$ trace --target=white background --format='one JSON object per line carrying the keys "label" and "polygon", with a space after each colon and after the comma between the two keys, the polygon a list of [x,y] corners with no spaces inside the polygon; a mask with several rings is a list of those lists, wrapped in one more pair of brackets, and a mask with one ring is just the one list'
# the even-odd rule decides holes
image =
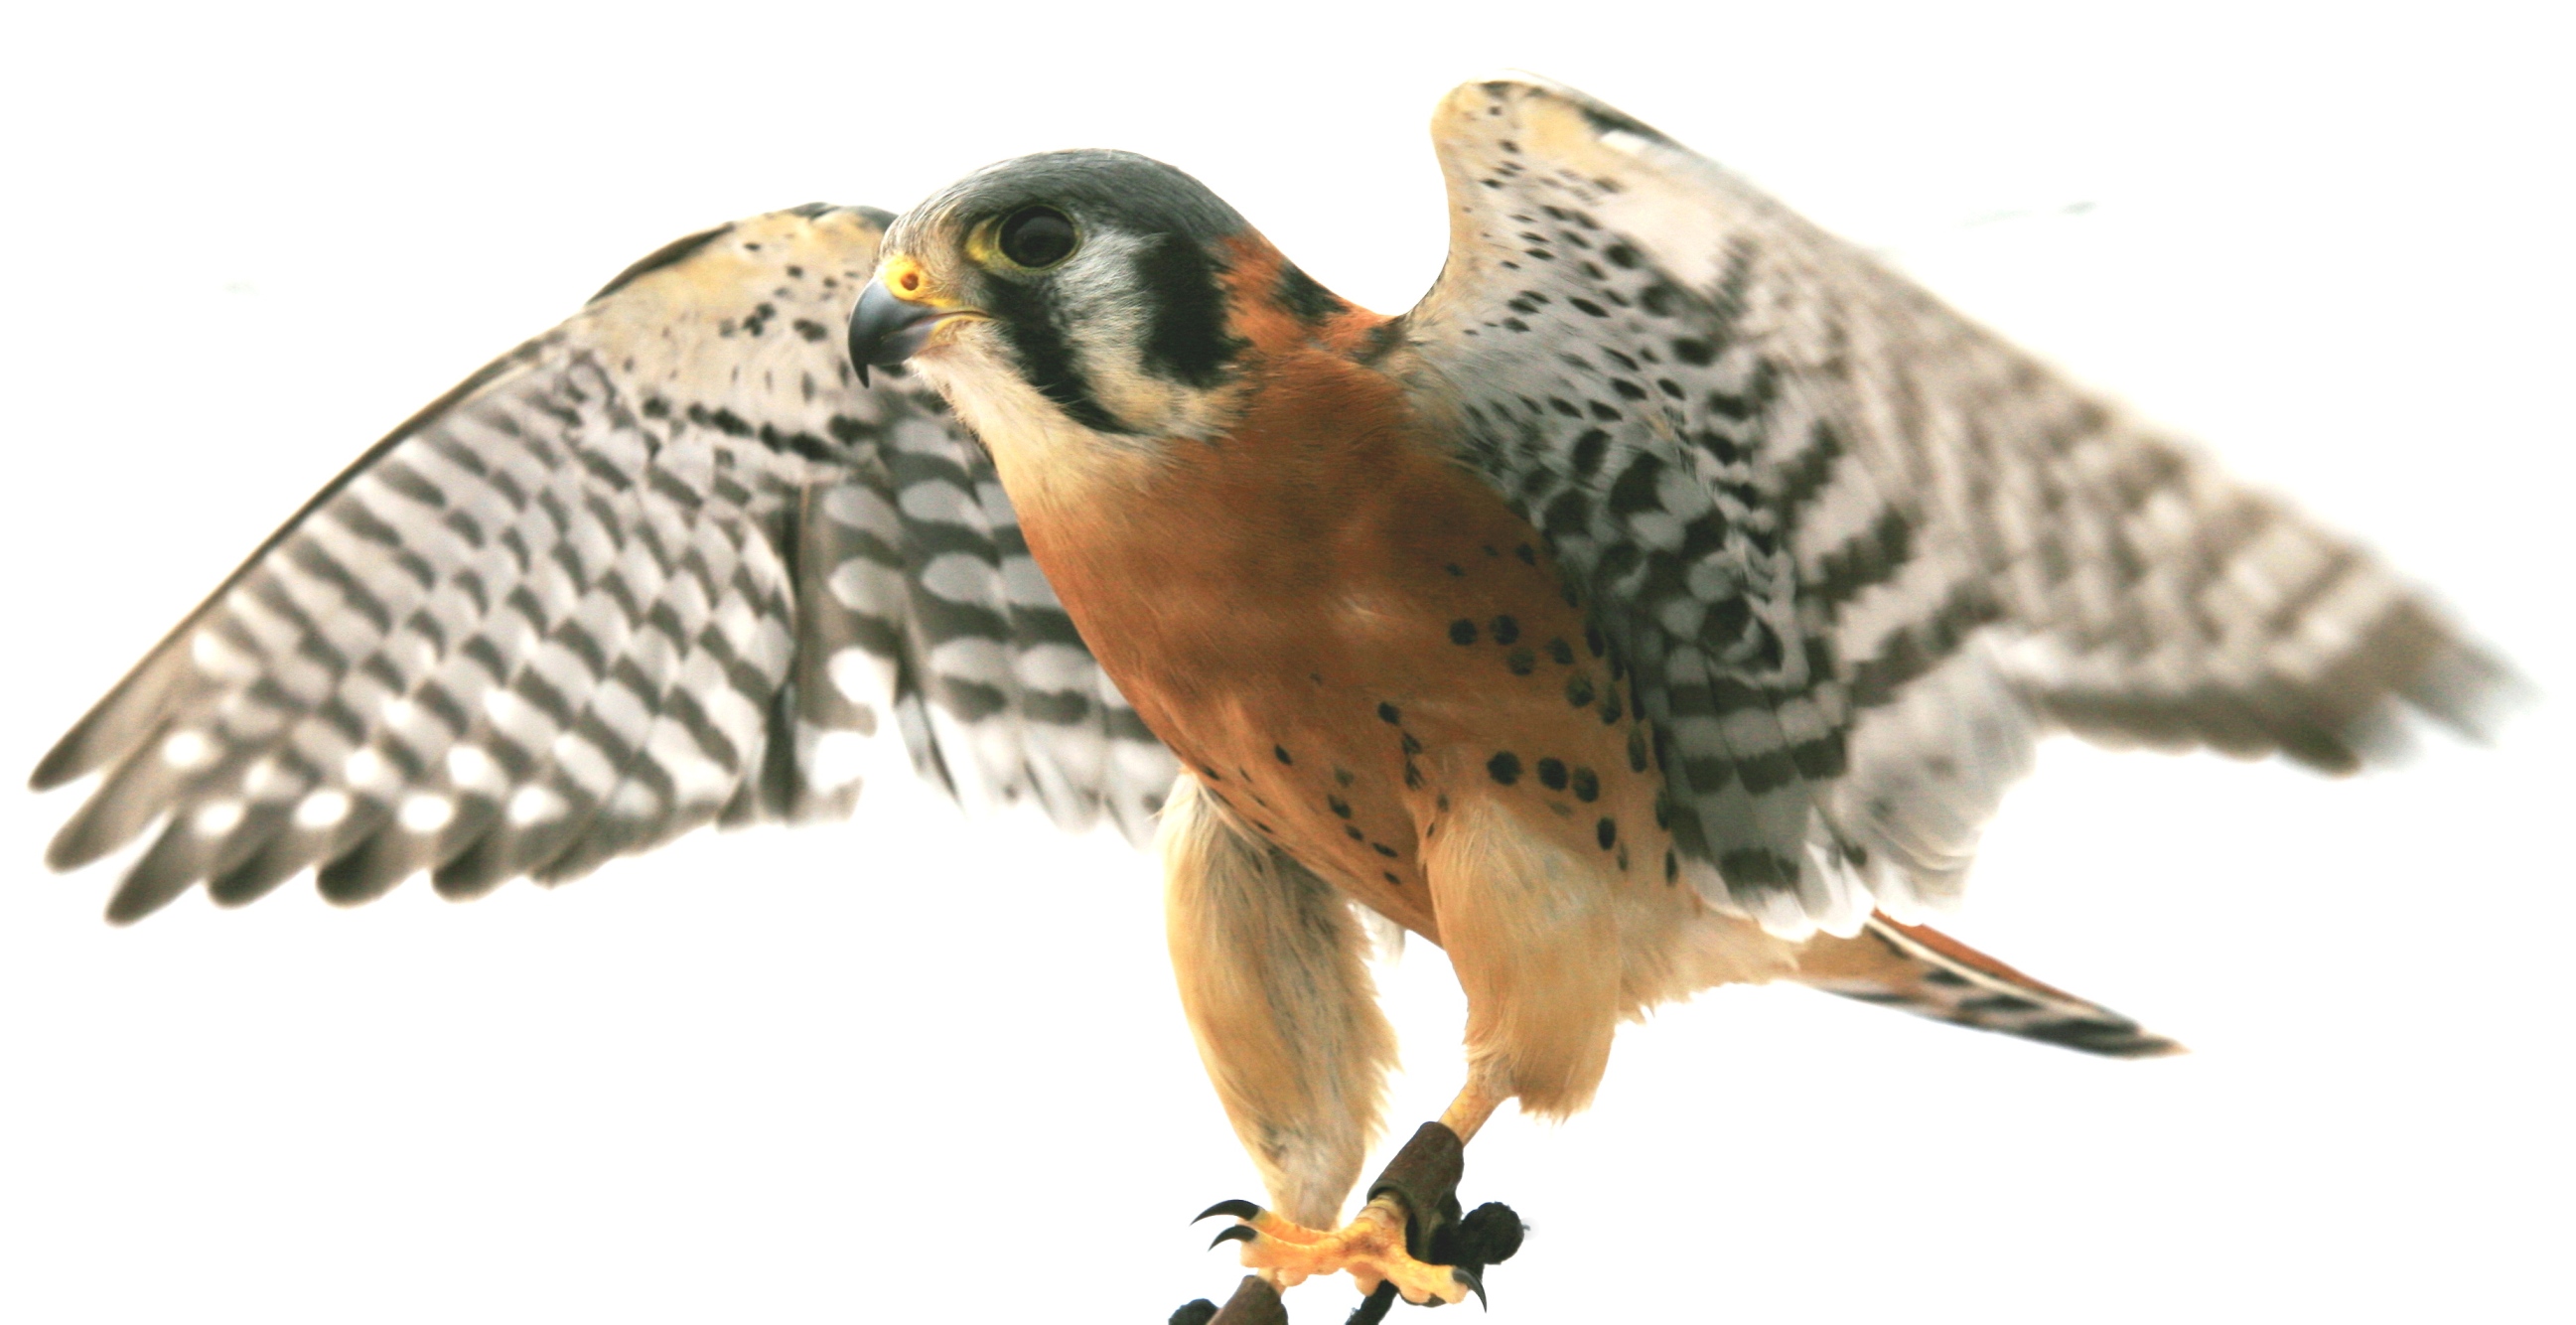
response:
{"label": "white background", "polygon": [[[987,159],[1066,145],[1124,145],[1195,171],[1328,285],[1382,310],[1404,308],[1438,269],[1443,205],[1421,124],[1449,83],[1515,64],[1582,86],[1753,177],[2009,334],[2356,532],[2428,584],[2554,695],[2576,691],[2569,622],[2570,43],[2549,7],[1980,9],[1473,4],[1418,18],[1387,4],[1131,13],[1068,0],[1021,10],[987,4],[407,7],[404,15],[51,7],[10,17],[0,80],[8,681],[0,764],[21,770],[252,544],[369,440],[492,354],[556,320],[629,259],[703,224],[818,198],[894,208]],[[334,912],[300,882],[234,915],[190,896],[131,931],[99,922],[112,871],[50,879],[36,858],[77,795],[0,794],[0,1319],[19,1321],[1159,1320],[1237,1274],[1181,1221],[1212,1199],[1258,1192],[1201,1078],[1168,988],[1151,870],[1115,840],[1064,841],[1030,816],[971,824],[910,788],[882,788],[847,828],[700,837],[552,894],[525,884],[456,908],[415,882],[363,911]],[[1563,1128],[1503,1116],[1471,1151],[1466,1199],[1508,1198],[1537,1226],[1523,1257],[1491,1274],[1496,1321],[2530,1320],[2564,1311],[2571,1157],[2567,709],[2544,700],[2487,751],[2435,737],[2406,769],[2335,784],[2282,767],[2052,747],[1992,833],[1963,936],[2194,1045],[2186,1059],[2120,1064],[1934,1026],[1790,989],[1725,991],[1625,1032],[1598,1108]],[[1407,1048],[1396,1138],[1455,1089],[1460,1004],[1438,953],[1419,943],[1384,977]],[[1301,1322],[1340,1321],[1346,1286],[1292,1295]]]}

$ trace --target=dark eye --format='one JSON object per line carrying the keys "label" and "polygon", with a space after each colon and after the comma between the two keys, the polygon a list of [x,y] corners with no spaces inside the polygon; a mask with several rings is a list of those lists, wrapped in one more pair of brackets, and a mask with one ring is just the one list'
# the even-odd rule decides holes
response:
{"label": "dark eye", "polygon": [[1064,214],[1050,207],[1032,206],[1013,213],[1002,222],[997,235],[1000,251],[1015,264],[1032,269],[1049,267],[1069,257],[1077,245],[1077,235],[1072,223]]}

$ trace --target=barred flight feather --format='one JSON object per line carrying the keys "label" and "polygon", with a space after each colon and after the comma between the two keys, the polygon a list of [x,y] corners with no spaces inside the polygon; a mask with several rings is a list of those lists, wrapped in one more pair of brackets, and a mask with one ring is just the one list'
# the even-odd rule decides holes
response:
{"label": "barred flight feather", "polygon": [[48,856],[58,869],[90,863],[161,825],[116,892],[110,915],[131,921],[202,881],[226,905],[250,901],[308,867],[333,901],[364,902],[425,869],[443,894],[473,897],[511,878],[567,879],[705,824],[846,814],[866,778],[908,764],[975,805],[1034,798],[1068,829],[1108,817],[1141,842],[1175,767],[1108,682],[1029,556],[989,462],[928,392],[855,383],[837,334],[873,265],[884,214],[818,205],[749,219],[680,240],[622,273],[577,316],[491,364],[388,436],[308,504],[60,741],[33,775],[38,789],[104,773]]}
{"label": "barred flight feather", "polygon": [[1436,415],[1461,421],[1463,458],[1534,523],[1588,596],[1595,622],[1632,664],[1634,705],[1655,723],[1685,868],[1711,900],[1787,935],[1855,933],[1877,907],[1903,918],[1954,899],[1981,827],[2051,725],[2103,740],[2287,755],[2338,772],[2384,749],[2400,702],[2471,729],[2510,676],[2366,554],[2089,397],[1877,263],[1652,130],[1572,91],[1516,76],[1456,91],[1433,126],[1452,203],[1452,251],[1440,281],[1403,324],[1428,370],[1415,392]]}

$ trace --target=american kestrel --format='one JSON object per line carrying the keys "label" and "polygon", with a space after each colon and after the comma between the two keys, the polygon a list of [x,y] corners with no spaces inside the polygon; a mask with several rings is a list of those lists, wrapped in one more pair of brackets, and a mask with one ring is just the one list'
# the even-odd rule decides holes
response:
{"label": "american kestrel", "polygon": [[[1504,1100],[1546,1117],[1580,1110],[1601,1081],[1616,1024],[1715,984],[1789,979],[1963,1023],[2122,1056],[2173,1049],[2120,1016],[2030,979],[1918,924],[1957,895],[1982,827],[2046,730],[2356,768],[2405,706],[2469,727],[2505,673],[2366,555],[2074,388],[1874,262],[1640,123],[1566,88],[1518,78],[1459,87],[1433,121],[1452,211],[1448,265],[1415,309],[1390,319],[1332,295],[1194,179],[1145,157],[1091,150],[1018,158],[971,175],[898,218],[850,328],[860,364],[917,364],[991,453],[1033,555],[1120,690],[1184,765],[1162,825],[1171,951],[1198,1048],[1270,1201],[1220,1203],[1252,1268],[1222,1320],[1277,1318],[1275,1287],[1346,1269],[1385,1307],[1477,1293],[1480,1254],[1443,1240],[1464,1144]],[[1439,1121],[1425,1124],[1337,1229],[1372,1133],[1393,1043],[1361,959],[1353,902],[1443,946],[1467,994],[1469,1081]]]}
{"label": "american kestrel", "polygon": [[[1959,1023],[2117,1055],[2172,1045],[1919,924],[1957,893],[1981,825],[2047,730],[2354,766],[2403,703],[2468,724],[2503,673],[2367,557],[2084,396],[1880,267],[1639,124],[1563,88],[1503,81],[1460,88],[1434,124],[1455,210],[1449,268],[1415,311],[1385,319],[1332,296],[1186,176],[1137,157],[1085,152],[1007,162],[916,208],[877,252],[885,214],[816,205],[687,237],[624,272],[570,321],[499,359],[390,434],[271,538],[45,757],[36,786],[102,775],[49,857],[71,868],[151,834],[109,907],[132,921],[197,883],[238,904],[310,867],[335,901],[363,901],[424,870],[444,894],[470,897],[518,875],[561,880],[706,823],[839,813],[876,772],[909,767],[971,802],[1035,798],[1061,823],[1161,832],[1183,1001],[1221,1099],[1269,1189],[1267,1208],[1227,1202],[1254,1266],[1230,1320],[1278,1309],[1270,1284],[1348,1269],[1377,1297],[1457,1300],[1509,1242],[1509,1217],[1455,1218],[1459,1147],[1503,1100],[1562,1115],[1590,1096],[1618,1019],[1720,982],[1789,980]],[[1375,1130],[1393,1035],[1375,1008],[1357,915],[1373,912],[1446,947],[1469,995],[1471,1083],[1334,1232]],[[908,356],[957,410],[911,380],[861,375]]]}

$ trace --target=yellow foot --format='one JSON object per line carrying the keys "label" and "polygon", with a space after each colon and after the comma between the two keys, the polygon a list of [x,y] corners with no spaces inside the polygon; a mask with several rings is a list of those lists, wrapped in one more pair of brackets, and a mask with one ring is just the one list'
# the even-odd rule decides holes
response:
{"label": "yellow foot", "polygon": [[1219,1234],[1210,1247],[1230,1241],[1242,1241],[1241,1264],[1264,1273],[1283,1290],[1314,1276],[1347,1271],[1364,1295],[1375,1291],[1382,1282],[1392,1282],[1408,1304],[1460,1303],[1472,1292],[1482,1303],[1485,1294],[1478,1278],[1463,1268],[1427,1264],[1415,1259],[1405,1248],[1406,1213],[1397,1197],[1382,1195],[1370,1202],[1348,1226],[1330,1232],[1305,1228],[1245,1201],[1223,1201],[1198,1217],[1202,1219],[1224,1213],[1239,1221]]}

